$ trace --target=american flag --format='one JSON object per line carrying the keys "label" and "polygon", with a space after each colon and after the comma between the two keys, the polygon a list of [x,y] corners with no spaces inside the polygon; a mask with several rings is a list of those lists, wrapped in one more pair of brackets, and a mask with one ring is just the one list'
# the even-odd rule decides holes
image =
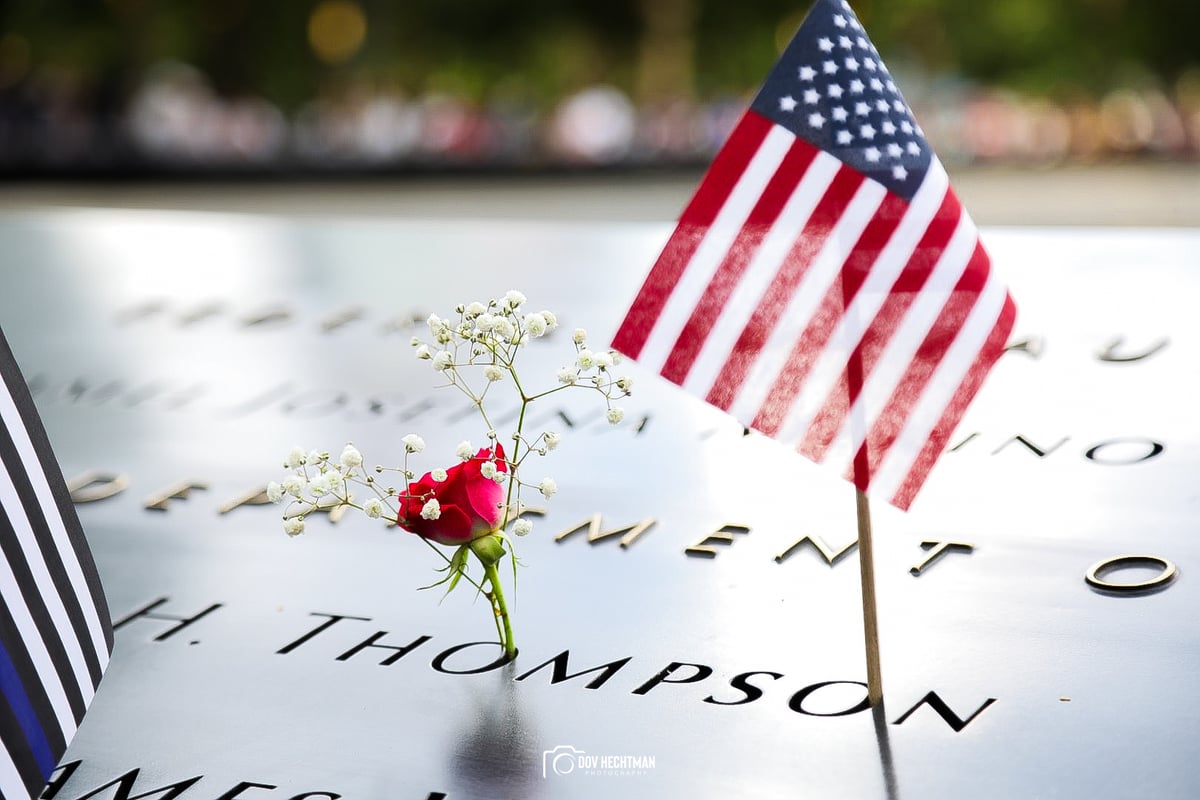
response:
{"label": "american flag", "polygon": [[96,689],[113,647],[112,628],[96,570],[58,467],[28,391],[8,344],[0,333],[0,797],[10,800],[39,795],[75,732]]}
{"label": "american flag", "polygon": [[961,206],[892,77],[849,5],[841,0],[818,0],[705,176],[614,338],[615,348],[731,414],[746,425],[798,449],[813,460],[840,464],[857,487],[907,509],[990,367],[1002,353],[1015,318],[1015,305],[993,272],[972,220]]}

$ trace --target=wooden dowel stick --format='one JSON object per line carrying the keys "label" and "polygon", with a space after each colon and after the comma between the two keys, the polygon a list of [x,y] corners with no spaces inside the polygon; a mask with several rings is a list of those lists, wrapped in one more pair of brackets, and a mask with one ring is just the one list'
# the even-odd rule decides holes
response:
{"label": "wooden dowel stick", "polygon": [[872,706],[876,706],[882,702],[883,693],[881,675],[877,616],[870,514],[868,498],[862,491],[856,488],[856,506],[858,529],[858,539],[867,672],[868,700]]}

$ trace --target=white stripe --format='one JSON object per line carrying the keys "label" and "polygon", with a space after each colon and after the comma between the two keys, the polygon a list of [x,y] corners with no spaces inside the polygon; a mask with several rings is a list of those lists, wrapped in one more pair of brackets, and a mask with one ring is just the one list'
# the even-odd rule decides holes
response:
{"label": "white stripe", "polygon": [[[91,637],[91,645],[102,671],[109,661],[109,653],[100,616],[94,603],[91,591],[71,542],[55,498],[44,473],[37,453],[6,385],[0,382],[4,389],[0,394],[0,414],[20,459],[26,467],[27,473],[56,545],[61,563],[77,599]],[[93,689],[90,676],[84,682],[89,690]],[[48,594],[59,600],[57,591],[52,589]],[[73,631],[68,622],[65,630]],[[40,551],[34,546],[40,560]]]}
{"label": "white stripe", "polygon": [[796,137],[781,126],[772,126],[704,236],[665,304],[648,337],[638,358],[638,362],[656,371],[660,370],[674,347],[680,333],[720,264]]}
{"label": "white stripe", "polygon": [[[6,510],[35,585],[54,626],[54,632],[62,643],[85,702],[89,702],[94,693],[90,674],[79,642],[76,637],[65,607],[51,576],[23,505],[10,474],[7,469],[0,469],[0,505]],[[41,467],[36,463],[23,465],[31,472]],[[44,632],[43,636],[52,635]]]}
{"label": "white stripe", "polygon": [[963,209],[956,228],[929,277],[881,354],[848,415],[857,422],[850,425],[843,424],[826,454],[826,459],[832,463],[841,462],[848,466],[905,375],[917,351],[936,321],[974,253],[978,238],[978,230]]}
{"label": "white stripe", "polygon": [[69,740],[76,727],[74,716],[61,680],[50,657],[40,633],[31,615],[8,562],[0,558],[0,594],[7,604],[15,625],[38,675],[57,718],[65,739]]}
{"label": "white stripe", "polygon": [[871,480],[871,493],[890,500],[903,482],[928,439],[995,326],[1004,306],[1007,294],[1004,286],[992,270],[976,303],[955,340],[947,350],[903,428]]}
{"label": "white stripe", "polygon": [[693,394],[705,397],[717,379],[746,324],[761,303],[763,297],[795,242],[796,232],[803,229],[814,209],[841,167],[841,161],[824,152],[819,152],[790,196],[717,317],[683,385]]}
{"label": "white stripe", "polygon": [[935,159],[922,184],[912,199],[900,222],[876,258],[859,290],[836,325],[805,381],[776,437],[783,442],[799,442],[805,437],[815,415],[823,406],[830,392],[843,374],[850,356],[861,340],[867,328],[890,293],[892,287],[917,246],[943,201],[949,184],[945,171]]}
{"label": "white stripe", "polygon": [[813,315],[838,274],[843,263],[865,227],[873,217],[887,191],[876,181],[866,180],[861,185],[834,226],[825,237],[820,250],[791,296],[771,331],[766,343],[754,362],[730,408],[730,413],[744,424],[752,421],[764,403],[778,374],[785,366],[795,342],[811,321]]}
{"label": "white stripe", "polygon": [[0,747],[0,787],[0,798],[22,798],[27,796],[28,792],[20,775],[15,765],[15,761],[11,753]]}

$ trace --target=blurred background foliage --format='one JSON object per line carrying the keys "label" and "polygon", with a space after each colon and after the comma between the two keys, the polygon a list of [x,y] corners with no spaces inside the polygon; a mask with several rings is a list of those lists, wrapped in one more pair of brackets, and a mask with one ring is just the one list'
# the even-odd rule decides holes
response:
{"label": "blurred background foliage", "polygon": [[[0,165],[114,165],[148,159],[261,164],[291,159],[398,163],[436,156],[449,161],[611,161],[705,158],[767,71],[809,8],[803,0],[614,0],[568,3],[557,0],[174,0],[8,0],[0,5]],[[942,136],[969,159],[1012,149],[970,142],[970,125],[1016,124],[1029,137],[1057,136],[1063,142],[1043,150],[1052,158],[1129,152],[1195,157],[1200,130],[1200,2],[1172,0],[857,0],[854,8],[919,113],[923,103],[938,114],[982,100],[982,118],[948,120]],[[222,144],[187,130],[198,116],[220,120]],[[615,132],[582,149],[565,140],[594,124]],[[1116,129],[1102,141],[1076,143],[1089,124]],[[582,93],[590,99],[563,124],[564,104]]]}

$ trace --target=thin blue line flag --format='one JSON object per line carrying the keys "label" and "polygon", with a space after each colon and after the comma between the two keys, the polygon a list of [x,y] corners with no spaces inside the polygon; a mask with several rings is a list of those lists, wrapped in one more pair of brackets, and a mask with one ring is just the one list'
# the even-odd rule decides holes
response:
{"label": "thin blue line flag", "polygon": [[38,796],[65,751],[95,693],[113,648],[112,627],[99,578],[68,492],[26,384],[6,340],[0,332],[0,796],[6,800]]}

